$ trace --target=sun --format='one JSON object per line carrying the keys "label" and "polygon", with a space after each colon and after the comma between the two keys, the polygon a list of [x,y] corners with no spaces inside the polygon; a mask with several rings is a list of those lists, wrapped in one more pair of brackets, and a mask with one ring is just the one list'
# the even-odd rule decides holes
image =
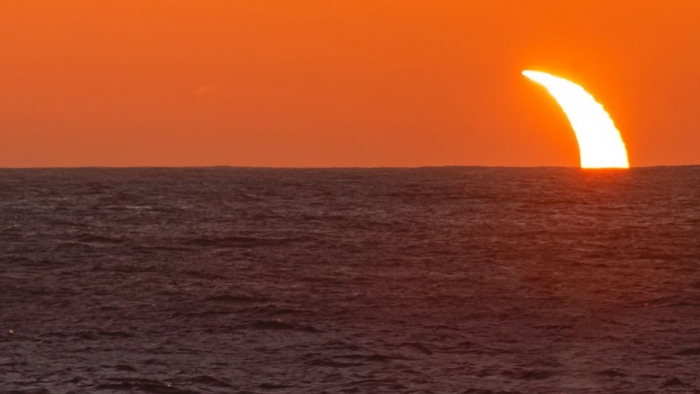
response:
{"label": "sun", "polygon": [[542,72],[525,70],[522,74],[533,81],[543,85],[559,104],[565,113],[575,133],[580,150],[581,168],[629,168],[629,163],[626,148],[619,131],[610,116],[599,102],[582,87],[565,79]]}

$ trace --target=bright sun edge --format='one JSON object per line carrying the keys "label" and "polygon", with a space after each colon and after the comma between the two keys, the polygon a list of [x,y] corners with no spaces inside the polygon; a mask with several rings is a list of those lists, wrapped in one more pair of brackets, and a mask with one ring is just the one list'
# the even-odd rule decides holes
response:
{"label": "bright sun edge", "polygon": [[543,86],[558,103],[566,115],[576,136],[580,152],[581,168],[588,169],[603,169],[607,168],[628,169],[629,165],[627,151],[623,140],[611,117],[600,103],[582,87],[563,78],[557,77],[547,73],[529,70],[522,71],[522,75]]}

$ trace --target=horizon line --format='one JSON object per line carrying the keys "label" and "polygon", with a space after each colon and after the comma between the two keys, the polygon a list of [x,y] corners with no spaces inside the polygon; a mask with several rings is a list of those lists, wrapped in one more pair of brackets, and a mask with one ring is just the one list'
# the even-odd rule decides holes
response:
{"label": "horizon line", "polygon": [[127,170],[130,169],[257,169],[280,170],[327,170],[360,169],[370,170],[377,169],[427,169],[450,168],[481,168],[504,169],[575,169],[588,171],[607,170],[621,170],[619,171],[638,169],[663,168],[676,167],[699,167],[700,163],[696,164],[662,165],[636,166],[631,166],[628,168],[582,168],[578,166],[509,166],[487,165],[437,165],[415,166],[302,166],[248,166],[226,165],[178,166],[64,166],[56,166],[52,167],[46,166],[18,167],[0,167],[0,171],[5,170],[62,170],[97,169]]}

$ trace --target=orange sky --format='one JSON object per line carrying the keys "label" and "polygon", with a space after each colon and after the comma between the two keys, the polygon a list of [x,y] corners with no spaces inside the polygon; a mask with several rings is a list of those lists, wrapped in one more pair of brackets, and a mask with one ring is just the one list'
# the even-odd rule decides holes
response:
{"label": "orange sky", "polygon": [[0,8],[0,167],[51,166],[169,166],[214,165],[275,166],[421,166],[426,165],[577,166],[579,161],[575,138],[562,111],[546,92],[519,74],[526,67],[554,73],[582,84],[607,107],[625,138],[632,166],[692,164],[700,161],[700,0],[500,0],[363,0],[341,1],[319,0],[2,0]]}

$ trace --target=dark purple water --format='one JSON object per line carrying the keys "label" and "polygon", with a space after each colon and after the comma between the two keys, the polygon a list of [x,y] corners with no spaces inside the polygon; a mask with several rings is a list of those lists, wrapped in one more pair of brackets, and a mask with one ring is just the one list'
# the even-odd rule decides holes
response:
{"label": "dark purple water", "polygon": [[357,170],[157,169],[1,170],[0,178],[0,393],[493,393],[626,393],[693,392],[700,389],[700,166],[586,172],[575,169],[509,169],[463,168]]}

